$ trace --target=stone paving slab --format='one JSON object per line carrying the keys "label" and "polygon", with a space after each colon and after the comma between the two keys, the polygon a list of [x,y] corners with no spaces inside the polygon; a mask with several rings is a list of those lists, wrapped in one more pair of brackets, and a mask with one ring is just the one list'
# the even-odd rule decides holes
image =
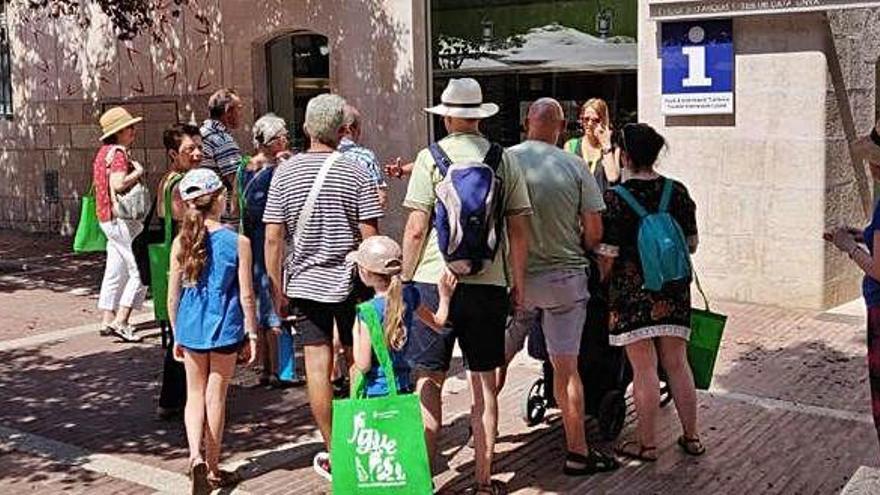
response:
{"label": "stone paving slab", "polygon": [[[837,494],[877,470],[880,452],[870,416],[865,358],[864,318],[856,311],[845,314],[822,314],[724,302],[717,307],[730,318],[712,392],[700,394],[700,419],[709,453],[701,459],[686,458],[674,444],[680,428],[671,405],[660,416],[661,461],[653,465],[628,464],[618,473],[574,480],[560,475],[564,442],[557,412],[552,412],[545,423],[529,429],[519,417],[527,389],[540,373],[539,364],[522,354],[513,364],[509,384],[500,398],[501,416],[496,476],[508,482],[512,493],[717,494],[774,493]],[[153,418],[162,359],[156,329],[144,344],[121,344],[80,327],[98,320],[94,297],[103,267],[102,256],[72,257],[65,254],[70,241],[23,237],[10,241],[8,231],[0,231],[0,302],[4,315],[0,330],[0,430],[25,433],[57,446],[39,455],[0,442],[0,493],[176,493],[187,462],[183,424],[159,422]],[[321,448],[303,389],[271,391],[255,387],[255,371],[241,370],[230,392],[224,464],[240,468],[247,478],[236,492],[256,494],[329,493],[331,487],[311,471],[311,457]],[[454,375],[445,386],[444,435],[441,444],[444,469],[434,480],[444,494],[460,493],[472,479],[473,451],[465,446],[469,398],[459,360]],[[91,463],[71,462],[62,452],[77,452]],[[149,476],[167,472],[168,482]],[[623,435],[632,435],[631,424]]]}
{"label": "stone paving slab", "polygon": [[[651,466],[629,465],[617,473],[583,480],[566,478],[558,472],[563,459],[561,426],[554,413],[545,424],[529,429],[519,417],[527,388],[540,373],[538,363],[525,356],[518,357],[511,370],[511,381],[501,398],[501,418],[497,477],[508,482],[512,493],[747,493],[824,493],[838,493],[860,466],[875,466],[880,458],[872,425],[867,419],[867,390],[860,378],[865,372],[859,344],[860,324],[824,321],[805,314],[740,305],[724,305],[732,317],[716,383],[733,392],[700,395],[700,415],[709,455],[697,460],[683,456],[673,444],[679,430],[672,406],[661,414],[661,461]],[[128,346],[90,333],[69,340],[0,351],[0,425],[61,441],[88,451],[180,474],[187,467],[183,425],[153,420],[162,351],[155,342]],[[330,487],[311,471],[311,456],[320,448],[303,389],[270,391],[254,387],[254,371],[240,371],[230,395],[225,463],[243,466],[249,478],[239,488],[248,493],[305,493],[325,493]],[[461,372],[447,382],[444,437],[441,446],[447,469],[435,479],[443,493],[458,493],[468,485],[472,475],[472,451],[465,445],[469,399]],[[833,385],[815,374],[830,371],[851,378],[850,386]],[[21,475],[0,479],[0,491],[25,481]],[[749,354],[750,348],[783,347],[784,353]],[[754,382],[764,371],[780,390]],[[788,331],[783,325],[797,325],[798,332]],[[803,402],[814,409],[798,409]],[[787,367],[779,362],[799,364]]]}
{"label": "stone paving slab", "polygon": [[156,492],[149,488],[104,475],[94,473],[33,455],[29,455],[16,451],[0,449],[0,485],[4,494],[21,493],[38,495],[63,493],[68,494],[90,494],[101,495],[106,494],[135,495],[150,494]]}

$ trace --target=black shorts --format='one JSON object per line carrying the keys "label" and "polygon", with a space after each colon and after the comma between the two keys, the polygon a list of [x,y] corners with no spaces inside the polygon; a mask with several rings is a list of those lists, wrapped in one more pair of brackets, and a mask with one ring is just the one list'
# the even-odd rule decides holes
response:
{"label": "black shorts", "polygon": [[352,332],[355,319],[357,304],[371,298],[373,292],[356,279],[354,290],[345,301],[334,303],[326,303],[305,299],[294,298],[289,301],[289,313],[296,317],[295,328],[303,345],[332,345],[334,322],[336,323],[342,345],[348,347],[353,346],[353,337]]}
{"label": "black shorts", "polygon": [[[447,372],[450,368],[454,345],[457,338],[464,357],[464,365],[468,370],[478,372],[491,371],[505,364],[505,341],[506,321],[510,311],[508,291],[505,287],[486,285],[460,284],[456,289],[450,305],[449,324],[451,328],[439,333],[423,324],[418,318],[414,319],[407,346],[407,358],[413,370]],[[435,312],[439,301],[437,285],[416,283],[423,304]]]}
{"label": "black shorts", "polygon": [[241,351],[247,341],[247,339],[235,343],[217,348],[209,349],[194,349],[187,347],[183,346],[187,351],[198,354],[216,353],[221,354],[236,354]]}

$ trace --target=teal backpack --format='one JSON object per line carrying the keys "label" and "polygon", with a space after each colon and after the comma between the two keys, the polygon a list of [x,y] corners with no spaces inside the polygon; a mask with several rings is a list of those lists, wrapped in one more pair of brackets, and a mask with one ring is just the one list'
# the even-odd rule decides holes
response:
{"label": "teal backpack", "polygon": [[652,291],[660,291],[666,282],[691,278],[692,269],[689,252],[683,231],[680,226],[668,211],[673,189],[673,180],[666,178],[658,211],[650,214],[622,184],[612,189],[640,216],[638,235],[638,249],[644,276],[644,289]]}

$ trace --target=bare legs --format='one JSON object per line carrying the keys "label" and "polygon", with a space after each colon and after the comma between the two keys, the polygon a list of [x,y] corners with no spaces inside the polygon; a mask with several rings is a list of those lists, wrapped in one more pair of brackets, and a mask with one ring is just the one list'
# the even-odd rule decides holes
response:
{"label": "bare legs", "polygon": [[475,461],[475,472],[476,482],[481,485],[491,485],[491,470],[497,433],[498,415],[497,390],[497,370],[483,372],[467,372],[472,395],[472,405],[471,424],[474,437]]}
{"label": "bare legs", "polygon": [[332,416],[332,407],[333,391],[331,383],[331,375],[333,371],[333,348],[331,344],[304,345],[304,356],[307,379],[307,390],[310,406],[314,417],[328,451],[330,447]]}
{"label": "bare legs", "polygon": [[209,471],[215,475],[219,475],[219,463],[225,419],[225,405],[229,382],[233,376],[237,357],[237,353],[197,353],[186,351],[184,360],[188,392],[185,410],[185,422],[191,462],[202,458],[201,449],[202,440],[204,440],[205,458]]}
{"label": "bare legs", "polygon": [[553,366],[555,375],[554,384],[554,395],[561,409],[567,447],[568,451],[586,456],[588,451],[584,426],[584,395],[582,382],[578,370],[578,356],[551,356],[551,362]]}
{"label": "bare legs", "polygon": [[638,415],[638,440],[643,447],[656,447],[656,418],[659,411],[659,379],[657,371],[658,357],[668,377],[670,388],[684,433],[687,438],[693,439],[698,437],[696,413],[696,394],[692,374],[687,361],[685,340],[677,337],[658,337],[660,338],[642,340],[626,346],[626,352],[632,366],[634,375],[633,382],[635,404]]}
{"label": "bare legs", "polygon": [[442,425],[442,402],[441,397],[443,384],[445,380],[445,372],[418,372],[416,379],[416,392],[420,398],[421,408],[425,431],[425,437],[429,460],[432,465],[432,473],[436,457],[439,432]]}

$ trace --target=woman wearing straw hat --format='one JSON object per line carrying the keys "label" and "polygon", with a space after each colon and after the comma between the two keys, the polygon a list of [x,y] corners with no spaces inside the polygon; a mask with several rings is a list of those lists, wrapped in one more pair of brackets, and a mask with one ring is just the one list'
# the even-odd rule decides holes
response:
{"label": "woman wearing straw hat", "polygon": [[[863,231],[849,226],[836,227],[823,236],[842,252],[847,253],[850,258],[865,274],[863,282],[863,294],[867,308],[867,335],[869,378],[872,400],[872,409],[876,431],[880,440],[880,250],[876,249],[880,235],[880,208],[875,204],[871,222]],[[880,183],[880,122],[879,120],[869,135],[856,142],[856,150],[868,163],[874,183]]]}
{"label": "woman wearing straw hat", "polygon": [[139,163],[130,159],[129,149],[135,138],[135,125],[143,119],[133,116],[122,107],[114,107],[105,112],[99,120],[102,130],[101,145],[93,163],[93,177],[96,199],[96,211],[100,226],[107,238],[107,260],[97,308],[103,312],[101,335],[115,335],[127,342],[136,342],[141,339],[134,335],[134,330],[128,321],[133,308],[139,307],[144,298],[146,289],[141,283],[137,266],[132,249],[132,240],[144,229],[140,220],[118,218],[113,208],[114,198],[127,192],[142,180],[144,169]]}

